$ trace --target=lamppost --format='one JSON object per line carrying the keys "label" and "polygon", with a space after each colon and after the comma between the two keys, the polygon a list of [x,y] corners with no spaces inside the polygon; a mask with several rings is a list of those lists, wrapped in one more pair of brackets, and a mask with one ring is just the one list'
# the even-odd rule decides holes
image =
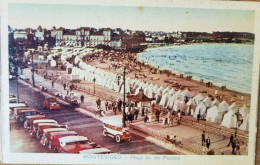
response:
{"label": "lamppost", "polygon": [[[123,127],[126,127],[126,122],[125,124],[126,119],[125,106],[126,106],[125,95],[126,94],[125,89],[125,80],[126,68],[124,65],[123,78],[123,84],[124,88],[122,89],[124,89],[123,94],[123,110],[122,123]],[[120,75],[117,76],[118,84],[118,86],[121,78],[121,76]]]}
{"label": "lamppost", "polygon": [[33,57],[33,53],[31,53],[32,67],[32,79],[33,87],[35,87],[35,83],[34,72],[35,71]]}
{"label": "lamppost", "polygon": [[95,93],[95,83],[96,81],[95,76],[93,80],[94,84],[94,95]]}
{"label": "lamppost", "polygon": [[126,119],[125,106],[126,106],[125,97],[125,92],[126,94],[125,89],[125,80],[126,68],[124,65],[123,78],[124,89],[123,100],[123,117],[122,121],[123,127],[126,127],[125,121]]}

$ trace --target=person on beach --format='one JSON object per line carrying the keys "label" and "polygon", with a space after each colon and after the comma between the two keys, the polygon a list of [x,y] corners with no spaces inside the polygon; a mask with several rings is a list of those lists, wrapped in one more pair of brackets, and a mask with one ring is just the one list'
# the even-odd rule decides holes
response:
{"label": "person on beach", "polygon": [[236,146],[236,154],[237,152],[240,156],[240,146],[239,141],[237,141]]}
{"label": "person on beach", "polygon": [[210,144],[211,144],[209,136],[206,140],[206,146],[209,151]]}
{"label": "person on beach", "polygon": [[80,100],[81,98],[81,104],[85,103],[84,102],[84,95],[81,95]]}
{"label": "person on beach", "polygon": [[230,145],[230,143],[231,145],[234,139],[233,134],[231,134],[229,143],[228,143],[227,147],[231,146]]}
{"label": "person on beach", "polygon": [[236,146],[236,142],[234,138],[231,144],[232,148],[232,154],[235,155],[236,153],[235,152]]}
{"label": "person on beach", "polygon": [[197,121],[199,124],[200,116],[201,118],[200,113],[198,113],[197,117]]}
{"label": "person on beach", "polygon": [[202,138],[202,146],[205,146],[205,140],[206,142],[205,135],[205,131],[203,131],[201,136]]}
{"label": "person on beach", "polygon": [[64,90],[66,90],[66,83],[63,84]]}
{"label": "person on beach", "polygon": [[181,111],[179,109],[177,114],[178,116],[178,124],[181,124]]}
{"label": "person on beach", "polygon": [[160,112],[160,110],[156,109],[155,116],[156,114],[156,121],[159,122]]}
{"label": "person on beach", "polygon": [[108,101],[106,99],[105,104],[105,109],[107,112],[108,108]]}

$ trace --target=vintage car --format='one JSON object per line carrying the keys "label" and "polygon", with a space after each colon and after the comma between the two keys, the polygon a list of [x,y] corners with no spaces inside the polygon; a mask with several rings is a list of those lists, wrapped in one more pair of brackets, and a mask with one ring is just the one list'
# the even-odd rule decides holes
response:
{"label": "vintage car", "polygon": [[9,103],[18,103],[18,99],[16,97],[12,97],[10,98],[9,96]]}
{"label": "vintage car", "polygon": [[58,124],[57,121],[56,121],[52,119],[41,119],[37,120],[34,120],[32,125],[31,126],[29,131],[31,132],[31,135],[35,135],[38,130],[38,124],[41,123],[51,123]]}
{"label": "vintage car", "polygon": [[50,133],[53,132],[65,132],[63,131],[67,132],[68,131],[67,128],[46,128],[48,129],[43,129],[42,137],[41,138],[40,143],[45,146],[49,145],[48,144],[48,142],[50,138]]}
{"label": "vintage car", "polygon": [[111,150],[104,148],[93,148],[95,149],[91,149],[83,150],[79,151],[80,154],[107,154],[111,153]]}
{"label": "vintage car", "polygon": [[31,126],[33,125],[33,121],[36,120],[45,119],[46,118],[45,115],[38,115],[34,116],[26,116],[24,123],[24,128],[31,130],[32,130],[32,127]]}
{"label": "vintage car", "polygon": [[105,136],[109,136],[116,139],[114,140],[118,143],[122,141],[128,140],[129,141],[130,141],[132,137],[131,133],[124,128],[123,128],[121,123],[117,123],[111,120],[108,120],[103,122],[103,135]]}
{"label": "vintage car", "polygon": [[33,116],[40,115],[42,114],[38,111],[32,108],[19,108],[17,109],[18,108],[14,109],[14,117],[16,118],[17,122],[21,122],[20,123],[25,121],[26,116]]}
{"label": "vintage car", "polygon": [[24,102],[21,102],[17,103],[9,103],[9,107],[13,112],[14,108],[23,107],[27,107],[27,104]]}
{"label": "vintage car", "polygon": [[63,137],[70,136],[78,136],[78,134],[74,131],[65,131],[63,132],[51,132],[50,135],[49,139],[47,139],[48,141],[48,146],[49,148],[54,150],[58,150],[59,147],[60,149],[60,144],[59,139]]}
{"label": "vintage car", "polygon": [[57,103],[56,98],[52,97],[45,97],[43,104],[44,107],[50,109],[48,110],[53,110],[58,109],[59,110],[60,109],[60,105]]}
{"label": "vintage car", "polygon": [[81,136],[67,136],[59,139],[60,143],[60,147],[58,148],[58,152],[61,153],[79,153],[79,151],[84,150],[96,148],[100,148],[100,146],[93,142],[89,141],[87,137]]}
{"label": "vintage car", "polygon": [[67,125],[60,125],[56,123],[38,123],[38,130],[36,132],[36,136],[39,140],[41,138],[43,134],[43,130],[45,129],[52,128],[65,128],[67,131],[68,129]]}

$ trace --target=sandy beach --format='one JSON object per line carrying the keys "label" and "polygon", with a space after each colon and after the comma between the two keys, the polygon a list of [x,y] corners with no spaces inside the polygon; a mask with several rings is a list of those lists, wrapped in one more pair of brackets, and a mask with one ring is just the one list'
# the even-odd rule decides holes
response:
{"label": "sandy beach", "polygon": [[[123,74],[123,66],[126,65],[128,70],[132,70],[125,76],[133,79],[137,79],[160,86],[172,88],[176,90],[182,89],[180,90],[189,89],[194,96],[200,93],[206,96],[207,95],[212,96],[212,98],[218,98],[219,101],[225,100],[227,102],[231,105],[234,101],[239,108],[245,105],[250,108],[250,102],[251,96],[248,94],[238,92],[227,89],[220,89],[222,88],[217,86],[211,85],[213,86],[208,87],[206,83],[209,83],[186,78],[171,72],[163,70],[160,71],[153,67],[149,65],[145,65],[138,61],[130,60],[129,61],[127,57],[130,55],[134,60],[137,54],[138,53],[125,53],[125,60],[119,59],[113,55],[106,58],[102,58],[100,54],[98,58],[97,57],[92,60],[85,61],[86,63],[101,69],[118,74]],[[217,94],[215,93],[217,89]],[[114,66],[117,65],[117,67]],[[117,53],[112,53],[115,54]]]}

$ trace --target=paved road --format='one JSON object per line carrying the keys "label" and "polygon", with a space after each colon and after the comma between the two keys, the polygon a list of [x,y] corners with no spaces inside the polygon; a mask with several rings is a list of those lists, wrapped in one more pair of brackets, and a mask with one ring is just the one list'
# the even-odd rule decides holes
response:
{"label": "paved road", "polygon": [[[113,152],[124,154],[176,154],[171,151],[165,149],[148,141],[144,138],[135,134],[133,136],[133,140],[129,142],[116,143],[113,138],[107,137],[102,136],[102,123],[98,120],[74,110],[74,108],[66,105],[61,105],[61,111],[49,111],[43,108],[42,104],[44,96],[40,93],[33,90],[27,86],[19,83],[19,93],[21,101],[26,101],[30,107],[34,107],[35,109],[39,110],[49,118],[55,119],[61,124],[66,124],[73,130],[77,132],[81,135],[86,136],[93,141],[94,141],[104,147],[109,148]],[[46,147],[42,146],[36,138],[32,138],[26,130],[13,121],[11,121],[11,139],[10,137],[11,145],[11,152],[21,152],[44,153],[53,152]],[[16,94],[16,81],[10,81],[10,93]]]}

